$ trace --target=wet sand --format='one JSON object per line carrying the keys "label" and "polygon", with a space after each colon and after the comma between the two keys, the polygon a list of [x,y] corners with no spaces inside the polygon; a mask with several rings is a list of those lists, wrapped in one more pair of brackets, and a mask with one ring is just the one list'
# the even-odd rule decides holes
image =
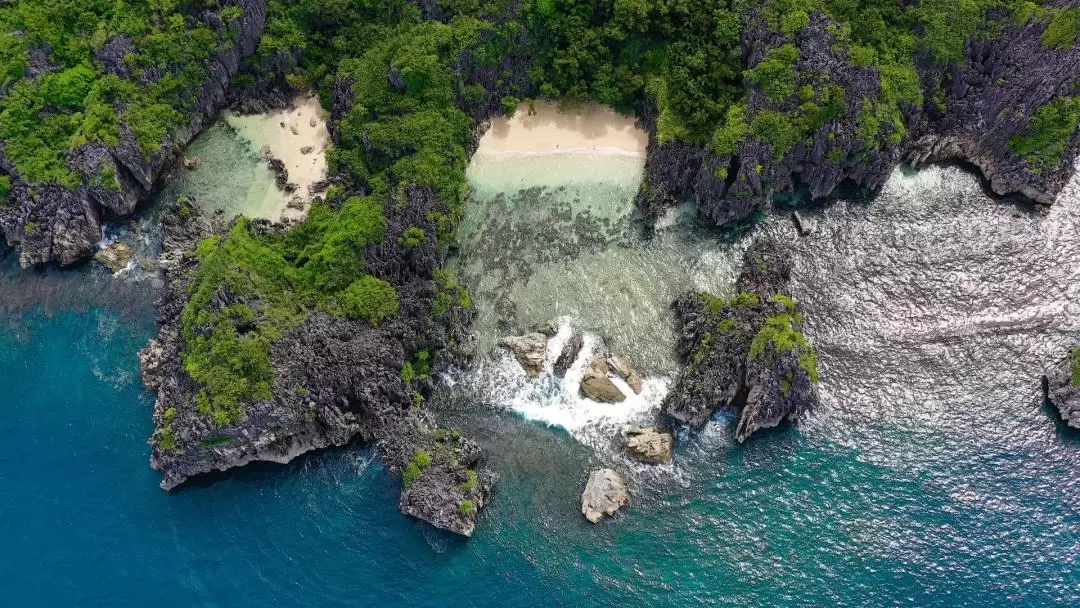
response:
{"label": "wet sand", "polygon": [[[228,124],[235,129],[239,136],[247,141],[256,154],[262,154],[268,150],[271,156],[283,161],[288,172],[289,181],[299,186],[293,194],[282,193],[278,214],[283,219],[295,220],[304,217],[311,200],[309,188],[312,184],[324,178],[326,174],[326,149],[331,145],[325,114],[316,96],[298,96],[293,103],[293,107],[260,115],[242,116],[226,113],[225,118]],[[296,196],[303,208],[289,208],[288,203]]]}
{"label": "wet sand", "polygon": [[644,157],[648,141],[647,133],[636,126],[634,119],[624,116],[605,106],[587,105],[560,110],[556,103],[548,101],[536,101],[533,107],[535,112],[530,116],[528,104],[522,103],[513,117],[500,117],[492,120],[490,128],[480,141],[476,156],[486,156],[572,154],[605,155]]}

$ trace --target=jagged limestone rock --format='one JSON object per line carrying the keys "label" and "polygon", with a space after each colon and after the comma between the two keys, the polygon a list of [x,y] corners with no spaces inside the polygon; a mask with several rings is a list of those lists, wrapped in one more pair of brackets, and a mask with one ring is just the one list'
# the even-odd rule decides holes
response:
{"label": "jagged limestone rock", "polygon": [[582,395],[595,401],[603,403],[612,403],[624,401],[626,397],[618,387],[608,378],[609,368],[605,358],[595,358],[589,365],[580,386],[580,391]]}
{"label": "jagged limestone rock", "polygon": [[111,272],[116,273],[127,268],[133,257],[133,252],[128,246],[120,242],[116,242],[106,248],[99,251],[94,255],[94,259],[107,267]]}

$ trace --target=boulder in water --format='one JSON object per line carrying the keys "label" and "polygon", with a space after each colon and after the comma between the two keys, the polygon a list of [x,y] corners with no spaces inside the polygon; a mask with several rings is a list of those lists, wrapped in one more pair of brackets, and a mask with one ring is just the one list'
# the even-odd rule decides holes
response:
{"label": "boulder in water", "polygon": [[611,371],[627,382],[627,383],[636,394],[640,394],[642,390],[642,380],[640,376],[631,366],[630,362],[626,357],[618,356],[608,356],[607,363]]}
{"label": "boulder in water", "polygon": [[812,234],[816,229],[816,222],[796,211],[792,215],[793,221],[798,232],[801,236],[806,236]]}
{"label": "boulder in water", "polygon": [[94,259],[105,265],[111,272],[116,273],[126,268],[133,257],[133,253],[129,247],[123,243],[117,242],[104,249],[99,251],[95,254]]}
{"label": "boulder in water", "polygon": [[591,473],[581,498],[581,510],[586,519],[592,523],[598,523],[607,516],[612,515],[621,508],[629,504],[629,493],[621,475],[612,469],[600,469]]}
{"label": "boulder in water", "polygon": [[519,363],[529,375],[534,377],[538,376],[542,368],[547,352],[547,336],[539,332],[518,336],[508,336],[499,341],[499,345],[511,349]]}
{"label": "boulder in water", "polygon": [[583,338],[580,334],[574,333],[563,346],[559,356],[554,364],[554,374],[559,377],[563,377],[576,360],[583,346]]}
{"label": "boulder in water", "polygon": [[557,322],[553,321],[548,321],[537,325],[533,329],[534,332],[540,333],[550,338],[556,335],[559,329]]}
{"label": "boulder in water", "polygon": [[655,426],[641,426],[629,430],[624,437],[624,443],[628,456],[638,461],[654,463],[670,463],[672,458],[673,440],[672,435]]}
{"label": "boulder in water", "polygon": [[189,170],[193,170],[197,167],[199,163],[199,159],[196,157],[184,157],[183,162],[185,169]]}
{"label": "boulder in water", "polygon": [[598,358],[590,362],[580,386],[580,391],[582,395],[595,401],[605,403],[615,403],[625,400],[625,396],[619,388],[608,378],[609,368],[605,359]]}

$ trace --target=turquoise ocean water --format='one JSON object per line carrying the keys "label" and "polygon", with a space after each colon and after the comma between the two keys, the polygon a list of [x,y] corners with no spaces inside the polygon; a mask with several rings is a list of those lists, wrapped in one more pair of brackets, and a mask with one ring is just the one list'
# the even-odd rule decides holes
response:
{"label": "turquoise ocean water", "polygon": [[[807,279],[796,288],[812,310],[832,313],[810,329],[822,353],[824,412],[796,427],[765,434],[742,446],[733,444],[725,413],[696,437],[682,436],[672,469],[628,469],[634,502],[612,520],[592,527],[579,515],[577,499],[590,467],[619,461],[611,452],[493,402],[488,392],[444,389],[432,398],[443,421],[461,426],[483,444],[500,482],[474,538],[463,540],[402,516],[396,509],[398,484],[362,445],[305,456],[288,465],[253,466],[165,494],[147,463],[152,399],[141,387],[136,352],[153,333],[153,285],[108,276],[91,265],[67,271],[18,272],[12,251],[0,258],[0,606],[367,606],[679,606],[816,605],[1035,606],[1080,604],[1080,441],[1031,399],[1034,374],[1003,390],[957,361],[1004,356],[994,341],[1007,331],[975,327],[957,344],[919,334],[937,327],[915,314],[905,314],[908,344],[936,343],[944,354],[933,360],[913,356],[892,376],[876,366],[868,335],[892,336],[846,310],[855,294],[824,292],[855,288]],[[809,278],[819,263],[851,258],[855,244],[829,231],[856,233],[862,225],[827,216],[815,257],[799,262]],[[1028,328],[1041,361],[1051,356],[1059,336],[1076,337],[1052,322]],[[890,240],[877,234],[859,247],[903,270],[905,255],[881,253]],[[860,218],[876,228],[886,220],[925,235],[923,217]],[[950,257],[946,272],[973,272],[979,257]],[[962,225],[1011,221],[1011,211],[994,211]],[[945,287],[934,291],[911,310],[925,312]],[[936,374],[958,377],[954,383],[918,381]],[[605,253],[592,248],[598,267],[612,268]],[[855,357],[872,372],[853,371]],[[896,321],[881,311],[882,327]],[[529,308],[514,319],[528,322]]]}

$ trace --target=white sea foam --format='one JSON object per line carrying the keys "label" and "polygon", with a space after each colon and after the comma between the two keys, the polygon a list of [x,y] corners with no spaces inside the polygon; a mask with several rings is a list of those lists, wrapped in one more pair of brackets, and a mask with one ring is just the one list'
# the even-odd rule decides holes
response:
{"label": "white sea foam", "polygon": [[571,319],[560,319],[560,331],[549,340],[548,355],[539,378],[529,378],[509,350],[500,349],[463,380],[475,384],[494,406],[508,409],[527,419],[563,429],[583,444],[599,450],[604,448],[630,424],[652,420],[670,386],[670,377],[645,377],[641,394],[637,394],[619,377],[612,380],[627,397],[620,403],[600,403],[581,396],[579,390],[588,363],[595,357],[605,352],[605,347],[599,336],[583,333],[583,349],[563,379],[553,374],[553,365],[564,344],[574,332]]}

